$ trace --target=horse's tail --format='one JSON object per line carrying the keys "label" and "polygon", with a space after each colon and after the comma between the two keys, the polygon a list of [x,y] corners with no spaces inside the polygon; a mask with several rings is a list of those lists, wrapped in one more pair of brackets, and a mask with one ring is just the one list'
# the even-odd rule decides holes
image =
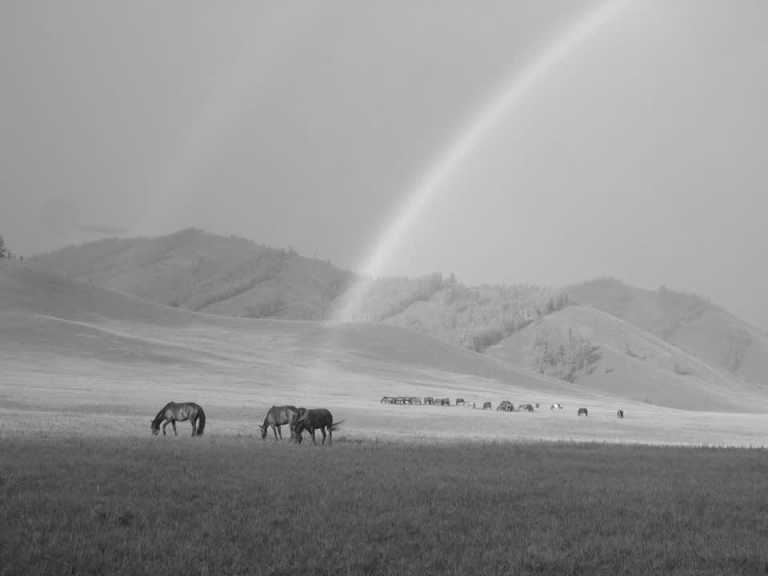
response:
{"label": "horse's tail", "polygon": [[336,422],[335,422],[330,426],[330,430],[332,431],[336,431],[340,425],[344,422],[344,420],[340,420]]}
{"label": "horse's tail", "polygon": [[203,435],[204,430],[206,421],[206,416],[204,411],[202,407],[199,407],[198,416],[197,435]]}

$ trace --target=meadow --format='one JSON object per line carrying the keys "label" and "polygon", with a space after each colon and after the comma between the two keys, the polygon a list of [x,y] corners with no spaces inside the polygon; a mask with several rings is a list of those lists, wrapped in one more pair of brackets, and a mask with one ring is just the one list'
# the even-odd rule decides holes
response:
{"label": "meadow", "polygon": [[768,451],[761,449],[731,449],[552,443],[418,443],[339,440],[331,447],[300,446],[242,436],[100,438],[23,435],[0,438],[0,574],[334,574],[768,574]]}

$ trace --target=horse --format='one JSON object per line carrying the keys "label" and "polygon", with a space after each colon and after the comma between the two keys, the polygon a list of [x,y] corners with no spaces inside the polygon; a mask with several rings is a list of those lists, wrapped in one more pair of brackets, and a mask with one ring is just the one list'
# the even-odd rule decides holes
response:
{"label": "horse", "polygon": [[514,406],[512,402],[508,400],[504,400],[499,403],[497,407],[497,411],[514,411]]}
{"label": "horse", "polygon": [[457,398],[455,402],[455,405],[458,406],[463,406],[465,405],[465,401],[464,398]]}
{"label": "horse", "polygon": [[484,410],[488,410],[492,409],[492,403],[488,401],[487,401],[483,403],[482,409]]}
{"label": "horse", "polygon": [[299,444],[302,442],[304,430],[308,431],[312,438],[314,444],[316,444],[315,430],[320,429],[323,437],[322,443],[324,446],[327,434],[329,445],[332,444],[332,433],[342,422],[333,423],[333,417],[330,411],[324,408],[314,409],[299,408],[297,416],[291,427],[292,433],[292,438]]}
{"label": "horse", "polygon": [[523,411],[534,412],[534,408],[532,404],[528,403],[524,404],[519,405],[518,409],[519,411]]}
{"label": "horse", "polygon": [[278,406],[273,405],[268,411],[264,419],[263,424],[259,425],[262,439],[266,439],[269,427],[271,426],[275,439],[282,438],[281,426],[286,424],[290,426],[296,417],[298,410],[295,406],[288,405]]}
{"label": "horse", "polygon": [[563,409],[563,405],[559,403],[554,403],[550,405],[550,410],[561,409]]}
{"label": "horse", "polygon": [[587,408],[582,407],[580,408],[579,408],[577,412],[577,416],[583,416],[581,415],[588,416],[588,412]]}
{"label": "horse", "polygon": [[617,418],[622,419],[624,418],[624,413],[623,409],[619,409],[617,412]]}
{"label": "horse", "polygon": [[169,402],[158,412],[156,416],[151,422],[151,430],[154,435],[158,435],[160,431],[160,424],[163,423],[162,430],[164,437],[166,434],[166,428],[169,423],[171,424],[175,435],[177,435],[176,425],[176,421],[182,421],[189,420],[192,427],[192,436],[199,436],[203,435],[206,419],[205,413],[202,407],[196,403],[190,402],[179,403],[173,402]]}

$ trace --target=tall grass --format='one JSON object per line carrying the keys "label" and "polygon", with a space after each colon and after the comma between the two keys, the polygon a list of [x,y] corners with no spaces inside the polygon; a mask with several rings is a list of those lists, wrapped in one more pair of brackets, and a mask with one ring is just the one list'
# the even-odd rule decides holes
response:
{"label": "tall grass", "polygon": [[0,574],[676,574],[765,574],[768,569],[768,451],[757,450],[692,449],[585,445],[418,445],[339,442],[329,449],[245,438],[180,438],[114,439],[5,439],[0,442]]}

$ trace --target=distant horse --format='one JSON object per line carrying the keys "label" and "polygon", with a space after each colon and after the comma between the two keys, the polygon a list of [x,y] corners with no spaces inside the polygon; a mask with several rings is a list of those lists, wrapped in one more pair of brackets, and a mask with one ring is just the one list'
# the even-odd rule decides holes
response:
{"label": "distant horse", "polygon": [[266,439],[269,427],[271,427],[274,435],[275,440],[282,438],[281,425],[290,425],[297,416],[298,410],[295,406],[290,405],[276,406],[273,405],[268,411],[264,419],[263,424],[259,425],[262,439]]}
{"label": "distant horse", "polygon": [[463,398],[457,398],[455,402],[455,405],[458,406],[464,406],[465,404],[465,399]]}
{"label": "distant horse", "polygon": [[523,411],[534,412],[534,406],[529,403],[525,403],[527,404],[523,404],[519,405],[518,409],[519,411]]}
{"label": "distant horse", "polygon": [[176,421],[182,421],[189,420],[192,427],[192,436],[198,436],[203,435],[206,419],[205,413],[201,406],[195,403],[191,402],[178,403],[174,402],[169,402],[158,412],[156,416],[151,422],[151,430],[154,435],[159,435],[161,422],[163,435],[166,435],[166,426],[171,423],[175,435],[177,435],[176,425]]}
{"label": "distant horse", "polygon": [[434,397],[424,397],[423,402],[424,405],[432,405],[436,402],[435,401]]}
{"label": "distant horse", "polygon": [[623,409],[619,409],[617,412],[617,418],[622,419],[624,418],[624,413]]}
{"label": "distant horse", "polygon": [[439,398],[435,400],[435,404],[439,405],[440,406],[450,406],[450,399],[446,397],[447,398]]}
{"label": "distant horse", "polygon": [[514,406],[512,402],[508,400],[504,400],[499,403],[497,407],[497,411],[507,411],[509,412],[514,411]]}
{"label": "distant horse", "polygon": [[482,409],[485,410],[487,409],[488,410],[492,409],[492,403],[488,401],[487,401],[483,403]]}
{"label": "distant horse", "polygon": [[559,403],[554,403],[550,405],[550,410],[561,409],[563,409],[563,405]]}
{"label": "distant horse", "polygon": [[578,409],[577,414],[579,416],[588,416],[588,409],[583,407]]}
{"label": "distant horse", "polygon": [[303,438],[303,431],[308,431],[312,438],[314,444],[316,444],[315,430],[320,429],[323,437],[322,444],[325,444],[327,434],[329,445],[332,444],[332,433],[342,422],[333,423],[333,417],[330,411],[324,408],[318,409],[313,409],[299,408],[297,416],[291,427],[292,431],[292,437],[297,443],[301,443]]}
{"label": "distant horse", "polygon": [[389,396],[383,396],[380,402],[382,404],[390,404],[394,403],[394,398]]}

